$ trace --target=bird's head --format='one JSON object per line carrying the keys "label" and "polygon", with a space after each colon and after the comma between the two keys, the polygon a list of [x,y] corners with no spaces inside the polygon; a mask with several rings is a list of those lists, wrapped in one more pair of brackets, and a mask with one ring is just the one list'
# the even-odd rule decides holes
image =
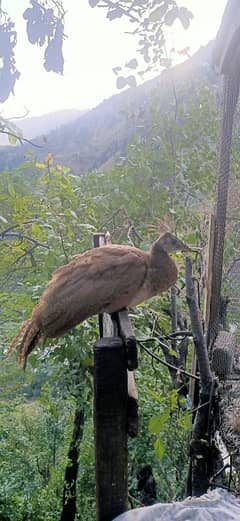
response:
{"label": "bird's head", "polygon": [[153,244],[152,247],[156,252],[159,248],[159,250],[163,250],[167,253],[180,252],[190,252],[192,248],[190,248],[171,233],[170,232],[166,232],[158,238]]}

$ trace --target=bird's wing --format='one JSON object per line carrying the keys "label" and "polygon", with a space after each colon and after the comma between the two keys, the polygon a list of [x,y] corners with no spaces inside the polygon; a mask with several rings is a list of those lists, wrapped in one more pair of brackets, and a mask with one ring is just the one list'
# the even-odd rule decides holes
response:
{"label": "bird's wing", "polygon": [[113,312],[129,305],[143,284],[147,273],[148,265],[148,254],[134,247],[111,245],[91,250],[75,257],[72,262],[58,269],[54,274],[42,296],[38,305],[33,312],[33,317],[46,337],[52,337],[59,336],[88,317],[104,311]]}

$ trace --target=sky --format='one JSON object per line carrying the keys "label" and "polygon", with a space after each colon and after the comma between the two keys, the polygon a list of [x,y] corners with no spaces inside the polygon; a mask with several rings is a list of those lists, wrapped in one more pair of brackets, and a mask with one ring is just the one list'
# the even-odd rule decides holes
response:
{"label": "sky", "polygon": [[[65,60],[64,76],[45,72],[43,65],[44,49],[31,44],[27,41],[25,22],[22,16],[23,11],[29,6],[29,0],[2,0],[2,8],[7,11],[15,22],[18,33],[18,41],[15,54],[18,69],[22,74],[15,87],[15,96],[11,95],[5,103],[0,105],[0,114],[10,117],[23,115],[27,109],[29,117],[59,110],[75,108],[80,109],[87,109],[95,106],[105,99],[118,92],[116,88],[116,77],[111,68],[124,64],[136,55],[136,41],[134,37],[126,34],[129,29],[128,23],[122,20],[112,21],[107,20],[105,10],[97,8],[90,8],[87,0],[62,0],[67,10],[65,32],[68,36],[64,43],[63,51]],[[182,4],[190,9],[195,14],[190,27],[186,32],[177,21],[170,30],[168,41],[170,46],[180,50],[189,45],[191,54],[195,52],[201,45],[205,45],[216,35],[227,0],[182,0]]]}

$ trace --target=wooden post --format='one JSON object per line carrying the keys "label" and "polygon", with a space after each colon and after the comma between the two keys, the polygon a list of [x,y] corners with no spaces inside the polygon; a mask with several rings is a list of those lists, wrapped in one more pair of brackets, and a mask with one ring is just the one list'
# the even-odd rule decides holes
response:
{"label": "wooden post", "polygon": [[[210,306],[211,300],[212,279],[213,261],[214,240],[215,234],[215,218],[214,214],[210,214],[209,217],[208,243],[207,249],[206,268],[206,278],[204,298],[204,309],[203,313],[204,325],[204,331],[206,338],[207,346],[208,348],[208,343],[207,334],[209,327]],[[199,388],[196,389],[196,382],[194,379],[190,379],[189,390],[189,394],[194,408],[196,408],[198,404],[198,394]],[[197,359],[195,350],[195,346],[194,348],[191,373],[195,375],[197,371]]]}
{"label": "wooden post", "polygon": [[207,348],[203,332],[202,324],[200,316],[198,303],[192,275],[192,266],[190,258],[186,258],[186,269],[185,273],[186,285],[186,298],[189,309],[193,336],[200,376],[200,388],[199,407],[196,413],[193,427],[192,438],[190,446],[191,466],[190,465],[191,478],[189,479],[192,490],[192,495],[199,496],[207,491],[209,484],[209,468],[211,464],[211,442],[209,428],[211,417],[211,399],[214,388],[213,385],[214,384],[210,366]]}
{"label": "wooden post", "polygon": [[118,515],[127,510],[127,376],[123,342],[119,337],[105,338],[99,340],[96,344],[94,350],[94,417],[95,431],[96,463],[96,485],[97,507],[97,521],[111,521]]}
{"label": "wooden post", "polygon": [[[112,319],[109,314],[99,315],[100,340],[95,344],[94,353],[94,419],[95,441],[96,483],[97,521],[110,521],[127,510],[127,500],[128,496],[127,485],[127,468],[128,464],[127,451],[127,420],[128,402],[127,379],[127,367],[124,340],[119,336],[119,326],[117,316]],[[105,234],[96,234],[94,238],[94,247],[105,245]]]}

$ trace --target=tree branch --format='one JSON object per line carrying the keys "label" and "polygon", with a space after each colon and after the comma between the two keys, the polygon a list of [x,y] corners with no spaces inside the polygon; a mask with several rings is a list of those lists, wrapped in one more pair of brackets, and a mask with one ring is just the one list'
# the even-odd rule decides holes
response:
{"label": "tree branch", "polygon": [[189,377],[198,381],[199,381],[199,377],[190,373],[171,364],[170,364],[153,353],[147,348],[143,345],[141,345],[142,343],[142,341],[137,340],[138,344],[139,342],[141,346],[144,351],[154,359],[159,362],[163,365],[174,370],[179,372]]}
{"label": "tree branch", "polygon": [[1,134],[4,134],[14,138],[20,142],[22,145],[24,141],[25,142],[37,148],[43,148],[43,146],[41,145],[39,145],[33,142],[32,141],[13,133],[13,132],[3,130],[2,128],[0,131]]}
{"label": "tree branch", "polygon": [[33,238],[21,233],[22,232],[8,232],[5,230],[4,232],[0,233],[0,240],[9,240],[13,239],[18,238],[21,240],[28,240],[28,241],[33,243],[35,246],[39,246],[49,249],[49,246],[34,239]]}

